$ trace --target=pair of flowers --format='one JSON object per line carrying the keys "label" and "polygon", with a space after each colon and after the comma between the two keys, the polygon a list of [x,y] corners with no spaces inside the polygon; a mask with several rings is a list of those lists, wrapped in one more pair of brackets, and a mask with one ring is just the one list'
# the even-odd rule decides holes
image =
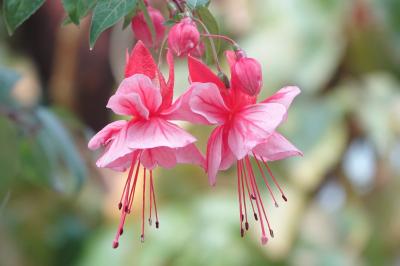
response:
{"label": "pair of flowers", "polygon": [[[156,228],[159,224],[153,178],[153,169],[157,166],[168,168],[174,167],[178,163],[187,163],[199,165],[206,170],[211,185],[215,185],[218,171],[227,169],[236,163],[237,167],[237,175],[241,236],[249,227],[247,211],[250,206],[256,220],[260,222],[262,244],[267,242],[266,225],[269,230],[269,234],[273,236],[260,193],[250,158],[253,157],[273,200],[277,204],[274,194],[265,174],[267,170],[286,202],[286,197],[273,176],[266,162],[302,154],[299,150],[275,130],[286,118],[288,109],[293,99],[301,91],[296,87],[285,87],[264,101],[257,103],[257,96],[261,85],[254,76],[252,61],[248,67],[240,61],[245,58],[242,51],[227,51],[226,55],[231,71],[231,82],[224,82],[210,69],[198,59],[188,55],[189,78],[190,85],[186,92],[173,103],[174,71],[174,59],[170,48],[167,53],[167,62],[169,66],[168,82],[158,68],[150,52],[140,40],[127,60],[124,79],[115,93],[109,100],[107,106],[117,114],[131,116],[129,121],[121,120],[110,123],[93,137],[88,144],[90,149],[99,149],[102,145],[106,149],[97,162],[97,166],[122,171],[129,169],[127,180],[119,204],[121,215],[120,224],[113,244],[114,248],[118,247],[119,238],[123,232],[124,223],[131,210],[140,174],[143,180],[141,223],[141,239],[144,240],[144,225],[146,205],[146,198],[148,198],[149,218],[150,226],[155,215]],[[209,139],[205,159],[194,144],[196,139],[172,122],[174,120],[188,121],[195,124],[216,125]],[[150,190],[146,196],[146,182]]]}

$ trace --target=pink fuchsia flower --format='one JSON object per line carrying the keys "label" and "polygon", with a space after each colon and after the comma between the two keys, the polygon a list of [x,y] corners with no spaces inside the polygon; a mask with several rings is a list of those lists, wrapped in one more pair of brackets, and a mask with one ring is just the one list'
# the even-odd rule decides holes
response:
{"label": "pink fuchsia flower", "polygon": [[273,237],[273,232],[270,226],[250,158],[253,157],[271,196],[276,206],[278,205],[273,192],[265,174],[266,170],[279,190],[283,199],[287,199],[272,173],[267,162],[303,154],[298,149],[275,130],[286,118],[287,111],[294,97],[300,93],[299,88],[291,86],[283,88],[267,99],[257,103],[257,95],[251,96],[239,89],[238,81],[234,77],[234,66],[238,62],[234,52],[226,52],[232,75],[229,88],[205,65],[201,61],[189,56],[188,60],[191,85],[186,93],[179,98],[176,103],[180,113],[173,114],[178,118],[197,123],[217,126],[213,131],[207,144],[206,167],[210,184],[215,185],[218,171],[229,169],[236,161],[237,169],[238,190],[240,215],[241,235],[244,235],[243,223],[246,231],[249,227],[247,215],[249,204],[256,220],[260,222],[261,230],[261,240],[264,245],[268,239],[265,230],[265,222],[268,227],[271,237]]}
{"label": "pink fuchsia flower", "polygon": [[153,23],[156,35],[154,40],[153,40],[151,32],[146,22],[144,15],[142,11],[138,12],[133,18],[131,24],[132,29],[136,38],[142,41],[146,46],[154,48],[159,47],[163,39],[165,32],[165,28],[164,24],[165,20],[163,16],[160,11],[149,6],[147,8],[150,17]]}
{"label": "pink fuchsia flower", "polygon": [[204,55],[205,51],[205,46],[203,42],[199,41],[198,45],[190,52],[190,55],[196,57],[196,58],[200,58]]}
{"label": "pink fuchsia flower", "polygon": [[157,67],[150,53],[143,43],[139,41],[128,58],[125,73],[125,78],[121,83],[115,94],[110,98],[107,107],[111,109],[117,114],[131,116],[129,121],[122,120],[111,123],[104,128],[91,139],[88,145],[90,149],[97,149],[103,146],[105,150],[96,163],[98,167],[105,167],[119,171],[130,170],[120,199],[119,206],[121,213],[120,225],[113,244],[114,249],[119,246],[119,238],[123,232],[126,216],[130,213],[134,198],[137,182],[139,178],[139,169],[142,168],[143,189],[142,208],[142,221],[141,238],[144,242],[144,227],[146,187],[146,182],[149,187],[149,222],[151,226],[153,209],[156,219],[156,229],[159,225],[153,182],[153,169],[157,166],[168,168],[174,167],[178,163],[190,163],[204,166],[204,158],[194,145],[195,138],[170,121],[176,110],[176,105],[172,105],[173,84],[174,76],[172,53],[168,52],[167,59],[170,69],[169,79],[167,83]]}
{"label": "pink fuchsia flower", "polygon": [[257,95],[260,91],[262,86],[262,72],[260,63],[256,59],[247,57],[244,52],[241,50],[236,52],[236,60],[233,64],[231,70],[232,68],[232,79],[235,80],[238,89],[247,94],[251,96]]}
{"label": "pink fuchsia flower", "polygon": [[196,26],[196,24],[190,17],[186,17],[172,27],[168,35],[168,44],[170,49],[178,56],[184,56],[188,54],[196,48],[199,42],[200,34]]}

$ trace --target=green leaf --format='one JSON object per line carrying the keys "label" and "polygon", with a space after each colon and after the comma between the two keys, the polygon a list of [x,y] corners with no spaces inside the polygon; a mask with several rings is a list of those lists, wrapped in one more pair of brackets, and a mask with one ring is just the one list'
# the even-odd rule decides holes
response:
{"label": "green leaf", "polygon": [[[203,22],[207,29],[210,34],[216,34],[218,35],[220,33],[218,24],[216,20],[207,7],[203,6],[201,6],[197,8],[196,13],[201,21]],[[214,61],[214,59],[212,51],[212,44],[210,39],[208,38],[204,38],[206,60],[207,65],[208,64],[212,64]],[[218,54],[220,47],[220,40],[218,39],[213,39],[214,45]]]}
{"label": "green leaf", "polygon": [[52,165],[53,176],[55,179],[55,186],[60,187],[61,182],[64,186],[69,185],[67,180],[62,180],[66,174],[62,172],[62,166],[65,166],[69,172],[76,180],[75,187],[79,188],[86,176],[86,168],[84,162],[75,146],[72,138],[66,129],[57,117],[50,110],[43,108],[38,108],[36,111],[36,115],[42,127],[38,135],[40,142],[45,153],[46,153],[49,164]]}
{"label": "green leaf", "polygon": [[136,14],[137,10],[136,5],[135,8],[129,13],[124,17],[123,28],[124,29],[131,24],[131,22],[133,18]]}
{"label": "green leaf", "polygon": [[10,35],[14,32],[17,27],[19,26],[35,12],[36,12],[45,1],[46,0],[3,0],[3,14],[5,23],[8,31]]}
{"label": "green leaf", "polygon": [[18,149],[15,148],[18,146],[18,133],[17,129],[13,123],[9,120],[4,117],[0,116],[0,148],[1,146],[0,155],[0,176],[1,184],[4,185],[12,180],[19,172],[21,167],[18,153]]}
{"label": "green leaf", "polygon": [[187,0],[186,2],[189,7],[193,10],[194,10],[201,7],[207,7],[209,5],[210,1],[211,0]]}
{"label": "green leaf", "polygon": [[94,45],[99,36],[103,31],[117,23],[119,20],[131,12],[136,6],[138,0],[99,0],[94,8],[92,20],[90,30],[89,41],[91,49]]}
{"label": "green leaf", "polygon": [[95,5],[97,1],[98,0],[62,0],[63,5],[65,10],[68,15],[68,18],[62,23],[68,24],[69,22],[73,22],[74,24],[79,25],[79,22],[81,18],[85,17],[88,13]]}

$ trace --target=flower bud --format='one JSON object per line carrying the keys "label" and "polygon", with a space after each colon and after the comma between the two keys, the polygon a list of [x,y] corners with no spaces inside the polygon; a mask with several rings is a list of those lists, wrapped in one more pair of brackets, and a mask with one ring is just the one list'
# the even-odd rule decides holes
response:
{"label": "flower bud", "polygon": [[196,58],[200,58],[204,55],[205,51],[205,46],[203,42],[199,42],[197,46],[190,52],[190,55],[196,57]]}
{"label": "flower bud", "polygon": [[178,56],[185,56],[190,52],[197,47],[200,38],[200,34],[198,30],[194,21],[190,17],[186,17],[172,27],[169,33],[168,40],[168,44],[170,49]]}
{"label": "flower bud", "polygon": [[234,65],[232,70],[234,75],[235,75],[238,82],[238,88],[243,92],[251,96],[255,96],[260,92],[262,85],[262,72],[260,63],[256,60],[245,56],[241,53],[238,53],[237,60]]}
{"label": "flower bud", "polygon": [[156,35],[155,41],[152,39],[152,35],[149,27],[146,22],[143,12],[141,11],[137,13],[132,20],[131,26],[135,36],[137,39],[142,41],[146,46],[154,48],[159,46],[164,38],[165,28],[164,24],[165,20],[163,16],[160,11],[149,6],[147,7],[149,15],[153,23]]}

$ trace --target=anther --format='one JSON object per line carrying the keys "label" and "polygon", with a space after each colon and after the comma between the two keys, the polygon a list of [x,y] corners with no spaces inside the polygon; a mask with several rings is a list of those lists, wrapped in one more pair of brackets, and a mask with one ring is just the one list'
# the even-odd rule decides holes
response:
{"label": "anther", "polygon": [[274,233],[272,229],[270,229],[270,235],[273,239],[274,237]]}
{"label": "anther", "polygon": [[148,220],[150,227],[152,224],[152,219],[150,217]]}
{"label": "anther", "polygon": [[118,207],[119,210],[121,210],[122,206],[122,204],[123,203],[119,202]]}
{"label": "anther", "polygon": [[256,221],[258,221],[258,217],[256,213],[254,213],[254,217]]}
{"label": "anther", "polygon": [[282,197],[285,202],[287,202],[287,200],[286,196],[282,194]]}
{"label": "anther", "polygon": [[124,207],[124,211],[127,213],[131,212],[130,211],[128,206],[127,205]]}
{"label": "anther", "polygon": [[244,219],[244,215],[242,213],[241,217],[241,221],[242,223]]}
{"label": "anther", "polygon": [[240,232],[242,239],[244,236],[244,231],[242,227],[241,230],[241,234]]}
{"label": "anther", "polygon": [[252,200],[256,200],[256,199],[255,195],[251,194],[251,198]]}
{"label": "anther", "polygon": [[263,235],[261,238],[261,242],[263,246],[264,245],[267,244],[268,240],[267,236]]}
{"label": "anther", "polygon": [[157,222],[155,223],[157,230],[159,227],[159,221],[155,221]]}
{"label": "anther", "polygon": [[119,232],[120,235],[122,235],[124,231],[122,227]]}
{"label": "anther", "polygon": [[140,238],[142,244],[143,242],[144,244],[144,235],[142,234]]}
{"label": "anther", "polygon": [[245,222],[245,226],[246,232],[249,228],[249,226],[248,222]]}
{"label": "anther", "polygon": [[279,206],[277,202],[275,202],[275,207],[278,208]]}
{"label": "anther", "polygon": [[112,246],[113,246],[114,249],[118,248],[119,244],[117,241],[114,241]]}

